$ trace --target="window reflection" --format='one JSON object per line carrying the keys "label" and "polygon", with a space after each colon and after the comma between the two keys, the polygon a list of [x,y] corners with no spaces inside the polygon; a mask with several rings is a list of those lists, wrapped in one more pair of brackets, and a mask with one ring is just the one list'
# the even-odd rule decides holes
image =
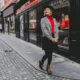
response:
{"label": "window reflection", "polygon": [[36,40],[36,10],[34,10],[30,12],[29,15],[29,28],[30,36],[30,40]]}
{"label": "window reflection", "polygon": [[[49,4],[55,9],[54,15],[55,13],[55,18],[56,18],[59,24],[59,45],[57,45],[61,48],[69,50],[69,29],[70,25],[69,14],[69,0],[51,0],[53,1]],[[65,5],[62,5],[63,4]]]}

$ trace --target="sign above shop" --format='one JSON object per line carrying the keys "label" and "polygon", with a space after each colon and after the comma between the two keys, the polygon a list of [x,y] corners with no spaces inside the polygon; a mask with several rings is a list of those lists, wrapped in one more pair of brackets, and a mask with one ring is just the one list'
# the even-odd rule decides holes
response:
{"label": "sign above shop", "polygon": [[10,7],[3,11],[3,17],[6,17],[14,13],[14,11],[13,6],[10,6]]}
{"label": "sign above shop", "polygon": [[51,2],[51,6],[52,5],[54,9],[57,9],[69,6],[70,5],[69,0],[54,0]]}
{"label": "sign above shop", "polygon": [[16,10],[16,14],[18,14],[34,6],[42,1],[43,0],[31,0],[32,2],[29,1],[27,2],[18,9]]}

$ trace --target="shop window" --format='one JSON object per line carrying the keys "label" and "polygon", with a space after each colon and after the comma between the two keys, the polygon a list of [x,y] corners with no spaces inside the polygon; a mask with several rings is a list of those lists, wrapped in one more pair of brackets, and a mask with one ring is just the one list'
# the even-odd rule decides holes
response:
{"label": "shop window", "polygon": [[15,31],[15,22],[14,15],[12,15],[9,19],[9,29],[11,33],[14,33]]}
{"label": "shop window", "polygon": [[0,22],[0,32],[2,32],[2,24]]}
{"label": "shop window", "polygon": [[4,18],[4,24],[5,28],[4,26],[5,33],[8,33],[9,31],[9,19],[8,18]]}
{"label": "shop window", "polygon": [[22,38],[23,40],[24,34],[24,26],[23,15],[21,15],[20,18],[20,38]]}
{"label": "shop window", "polygon": [[59,47],[62,48],[69,49],[69,44],[68,40],[69,34],[70,20],[69,19],[69,7],[70,3],[69,5],[69,0],[52,0],[50,4],[55,10],[54,14],[57,21],[58,21],[59,25]]}
{"label": "shop window", "polygon": [[30,11],[29,16],[29,36],[31,43],[32,41],[35,42],[37,40],[36,35],[36,10],[32,10],[34,11]]}

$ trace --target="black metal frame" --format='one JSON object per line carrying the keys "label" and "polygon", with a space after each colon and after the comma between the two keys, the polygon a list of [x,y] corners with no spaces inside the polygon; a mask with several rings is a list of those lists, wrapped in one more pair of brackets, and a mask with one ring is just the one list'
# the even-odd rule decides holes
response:
{"label": "black metal frame", "polygon": [[24,39],[25,41],[29,41],[29,26],[28,28],[29,24],[29,13],[28,12],[24,14]]}
{"label": "black metal frame", "polygon": [[19,15],[18,15],[16,16],[15,17],[15,27],[16,37],[20,38],[20,26]]}

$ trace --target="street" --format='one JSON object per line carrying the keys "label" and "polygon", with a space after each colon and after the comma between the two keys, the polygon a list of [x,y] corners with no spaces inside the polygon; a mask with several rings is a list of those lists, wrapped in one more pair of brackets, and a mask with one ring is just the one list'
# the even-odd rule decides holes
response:
{"label": "street", "polygon": [[33,68],[30,64],[29,66],[29,63],[25,60],[18,54],[8,46],[1,41],[0,42],[0,80],[47,80],[48,78],[47,79],[48,76],[42,73],[41,73]]}
{"label": "street", "polygon": [[[14,50],[4,43],[2,43],[4,42],[0,40],[0,80],[50,80],[54,79],[55,80],[60,80],[61,79],[62,80],[62,78],[61,78],[54,76],[51,77],[39,71],[34,68],[23,58],[16,52]],[[67,80],[69,79],[64,79]]]}
{"label": "street", "polygon": [[[0,34],[0,80],[80,80],[79,76],[79,69],[80,65],[76,63],[72,63],[72,62],[65,58],[65,59],[58,55],[53,54],[53,59],[54,57],[53,61],[52,66],[54,62],[55,72],[53,69],[54,74],[53,72],[53,75],[50,76],[40,71],[42,70],[39,70],[38,65],[38,61],[35,61],[41,58],[40,54],[41,56],[41,53],[40,52],[36,54],[35,51],[36,50],[36,52],[39,50],[36,46],[36,49],[34,50],[31,48],[35,45],[30,44],[26,42],[27,44],[26,48],[19,45],[23,45],[22,44],[25,46],[23,43],[25,42],[18,41],[17,43],[17,39],[18,38],[8,36],[3,34]],[[19,53],[18,53],[16,49],[20,49],[18,48],[24,48],[21,50],[22,55]],[[25,49],[29,52],[24,52],[28,54],[24,55],[23,49]],[[12,48],[9,43],[8,45],[7,43],[12,42],[12,43],[10,44],[14,46]],[[16,42],[14,42],[11,41],[11,38],[13,41],[15,40]],[[30,54],[30,51],[33,51],[33,53]],[[67,62],[70,65],[68,66],[67,67]],[[14,45],[12,44],[16,44],[16,48]],[[20,44],[21,43],[18,44],[18,42],[20,42],[22,43]],[[34,53],[37,55],[35,57]],[[74,67],[75,65],[75,69],[73,69]],[[68,73],[69,71],[70,73],[70,74]],[[72,71],[74,70],[75,72]],[[61,71],[62,69],[62,73]],[[78,75],[76,75],[77,73]],[[25,56],[22,56],[23,55]],[[31,62],[32,61],[34,62]],[[66,77],[67,76],[69,77]]]}

